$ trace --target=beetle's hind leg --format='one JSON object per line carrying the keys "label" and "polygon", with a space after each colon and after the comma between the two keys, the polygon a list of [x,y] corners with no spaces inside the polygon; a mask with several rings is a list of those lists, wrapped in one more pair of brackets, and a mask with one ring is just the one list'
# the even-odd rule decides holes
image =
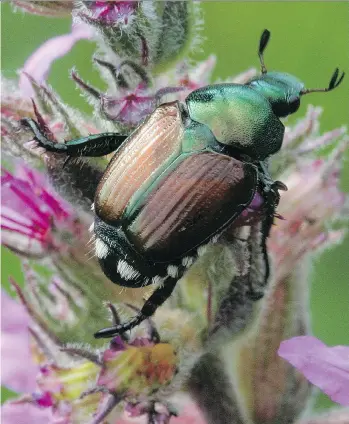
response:
{"label": "beetle's hind leg", "polygon": [[144,304],[142,308],[138,313],[138,314],[125,323],[102,329],[95,333],[94,336],[96,338],[107,338],[115,336],[123,333],[132,329],[146,319],[153,315],[159,306],[161,306],[171,295],[177,283],[178,279],[168,277],[162,286],[158,287]]}
{"label": "beetle's hind leg", "polygon": [[64,143],[57,143],[52,141],[47,138],[37,122],[29,118],[25,118],[20,121],[22,126],[31,130],[34,135],[34,138],[40,147],[42,147],[51,152],[67,154],[68,156],[77,157],[81,156],[90,157],[97,157],[106,155],[118,149],[127,137],[128,136],[115,133],[106,133],[94,134],[84,137],[68,141]]}

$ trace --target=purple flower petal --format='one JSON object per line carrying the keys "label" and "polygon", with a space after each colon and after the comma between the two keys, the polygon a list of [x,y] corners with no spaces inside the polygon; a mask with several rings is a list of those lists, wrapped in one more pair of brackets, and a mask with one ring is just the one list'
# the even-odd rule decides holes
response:
{"label": "purple flower petal", "polygon": [[138,5],[138,1],[94,1],[87,4],[87,5],[93,13],[93,18],[97,20],[106,24],[113,25],[127,26],[130,22]]}
{"label": "purple flower petal", "polygon": [[28,315],[22,306],[3,291],[1,292],[1,330],[2,334],[1,341],[1,351],[2,365],[1,380],[2,384],[11,389],[18,392],[29,392],[35,390],[36,384],[36,376],[38,373],[38,367],[34,365],[30,351],[29,344],[29,335],[28,331],[29,319]]}
{"label": "purple flower petal", "polygon": [[155,96],[143,96],[132,93],[121,98],[117,98],[106,96],[102,96],[101,101],[101,106],[104,113],[107,118],[130,126],[137,126],[141,120],[148,116],[156,108],[156,100]]}
{"label": "purple flower petal", "polygon": [[116,352],[119,351],[123,351],[126,349],[126,345],[122,338],[120,336],[116,336],[111,340],[110,345],[111,350]]}
{"label": "purple flower petal", "polygon": [[47,392],[34,392],[32,396],[36,404],[41,407],[46,408],[52,407],[54,404],[54,402],[53,397],[51,393],[46,391]]}
{"label": "purple flower petal", "polygon": [[[48,76],[52,63],[57,59],[65,55],[72,49],[76,42],[82,39],[88,39],[92,37],[92,29],[88,25],[81,23],[73,25],[71,33],[52,38],[44,43],[28,58],[23,67],[22,71],[30,75],[38,84],[42,84]],[[27,77],[22,73],[20,77],[19,86],[21,91],[24,96],[31,97],[34,95],[33,89]]]}
{"label": "purple flower petal", "polygon": [[58,229],[73,234],[77,228],[74,223],[74,218],[71,209],[65,201],[56,195],[50,193],[50,187],[44,180],[42,175],[38,172],[20,164],[16,169],[15,176],[4,170],[3,175],[0,179],[2,191],[1,194],[2,206],[1,215],[2,243],[18,252],[34,255],[39,255],[46,254],[48,248],[56,248],[64,246],[64,241],[60,239]]}
{"label": "purple flower petal", "polygon": [[154,111],[158,102],[160,101],[162,97],[168,94],[175,93],[182,91],[184,87],[163,87],[154,94],[151,94],[147,88],[140,85],[133,91],[125,91],[124,95],[120,97],[103,95],[101,97],[101,108],[106,117],[111,120],[116,121],[125,125],[133,127],[138,125],[141,121]]}
{"label": "purple flower petal", "polygon": [[299,336],[282,342],[278,351],[279,355],[290,363],[295,367],[313,384],[317,386],[324,392],[334,401],[342,405],[349,406],[349,346],[339,346],[329,347],[315,337],[309,336]]}
{"label": "purple flower petal", "polygon": [[38,407],[33,404],[27,403],[16,403],[6,402],[1,408],[1,420],[2,424],[47,424],[52,421],[50,420],[52,412],[48,409],[42,409]]}

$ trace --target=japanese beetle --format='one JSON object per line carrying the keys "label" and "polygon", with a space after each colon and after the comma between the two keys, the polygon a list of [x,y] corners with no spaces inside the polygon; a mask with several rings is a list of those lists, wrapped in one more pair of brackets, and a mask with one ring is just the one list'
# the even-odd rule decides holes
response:
{"label": "japanese beetle", "polygon": [[137,315],[126,323],[98,331],[94,337],[109,337],[133,328],[152,314],[171,294],[177,282],[205,249],[206,245],[215,241],[241,214],[250,204],[257,192],[262,196],[264,215],[255,227],[253,244],[257,242],[256,257],[251,257],[251,268],[262,267],[254,273],[257,277],[250,284],[250,298],[257,299],[262,296],[269,274],[269,269],[266,243],[279,199],[278,190],[287,188],[280,182],[273,181],[268,172],[268,158],[281,148],[285,129],[280,119],[298,110],[301,96],[313,92],[334,90],[344,78],[336,69],[327,88],[307,90],[297,78],[286,73],[268,72],[264,64],[263,53],[271,34],[265,29],[261,37],[258,51],[262,73],[245,84],[218,84],[201,88],[190,93],[184,103],[176,102],[162,104],[129,136],[112,133],[104,133],[69,141],[64,144],[54,143],[46,138],[35,121],[26,118],[21,122],[31,129],[38,144],[50,151],[64,153],[69,156],[102,156],[117,150],[99,183],[95,197],[94,208],[96,216],[94,226],[96,238],[95,250],[103,271],[113,283],[128,287],[140,287],[152,284],[157,287]]}

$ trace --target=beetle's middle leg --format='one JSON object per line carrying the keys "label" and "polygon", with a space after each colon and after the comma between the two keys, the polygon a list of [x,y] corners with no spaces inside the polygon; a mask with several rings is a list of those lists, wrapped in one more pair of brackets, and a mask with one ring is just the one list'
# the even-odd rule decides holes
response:
{"label": "beetle's middle leg", "polygon": [[77,157],[81,156],[88,157],[97,157],[106,155],[114,151],[119,148],[127,136],[116,133],[106,133],[94,134],[84,137],[68,141],[65,143],[57,143],[48,139],[40,128],[37,122],[32,119],[26,118],[20,121],[23,126],[28,128],[34,133],[34,138],[40,146],[51,152],[60,153],[64,153],[72,157]]}
{"label": "beetle's middle leg", "polygon": [[219,298],[219,305],[213,322],[209,331],[211,335],[228,328],[230,336],[242,330],[246,326],[250,319],[253,309],[254,302],[262,298],[269,280],[270,273],[269,260],[266,245],[266,236],[265,223],[261,221],[250,226],[234,229],[224,235],[222,242],[226,241],[228,249],[233,253],[234,263],[234,273],[229,286],[223,295]]}
{"label": "beetle's middle leg", "polygon": [[144,304],[142,308],[137,315],[132,318],[124,323],[100,330],[94,334],[95,338],[105,338],[112,337],[116,335],[121,334],[131,329],[140,324],[140,323],[154,314],[158,307],[162,305],[171,295],[179,279],[176,279],[169,277],[167,278],[162,286],[158,287]]}

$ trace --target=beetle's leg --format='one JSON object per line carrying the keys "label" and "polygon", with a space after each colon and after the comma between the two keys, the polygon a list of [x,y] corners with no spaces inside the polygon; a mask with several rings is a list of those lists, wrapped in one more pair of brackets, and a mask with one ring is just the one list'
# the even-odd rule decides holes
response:
{"label": "beetle's leg", "polygon": [[251,226],[236,228],[230,228],[222,238],[222,242],[226,243],[227,249],[231,252],[234,264],[232,268],[233,275],[229,286],[224,293],[220,293],[216,313],[209,331],[211,335],[225,329],[229,328],[230,334],[235,334],[245,327],[253,309],[254,300],[260,297],[260,288],[253,284],[252,278],[255,273],[255,267],[252,259],[253,249],[251,245],[253,242],[254,236],[252,232]]}
{"label": "beetle's leg", "polygon": [[274,183],[274,181],[271,176],[268,169],[267,163],[264,161],[260,161],[258,166],[259,170],[259,179],[261,182],[263,187],[263,191],[266,193],[270,192]]}
{"label": "beetle's leg", "polygon": [[107,133],[95,134],[80,138],[68,141],[65,143],[57,143],[50,140],[45,136],[37,123],[33,119],[25,118],[20,121],[22,125],[30,129],[34,133],[34,138],[40,146],[51,152],[59,153],[63,153],[73,157],[83,156],[88,157],[94,157],[103,156],[112,152],[119,148],[127,136],[114,133]]}
{"label": "beetle's leg", "polygon": [[256,301],[260,299],[264,296],[264,291],[269,279],[270,271],[269,259],[267,250],[266,241],[270,230],[269,223],[269,219],[265,219],[253,225],[252,224],[250,235],[248,239],[248,249],[250,254],[248,280],[248,290],[247,295],[251,300]]}
{"label": "beetle's leg", "polygon": [[[149,333],[149,340],[150,340],[156,343],[159,343],[161,339],[157,329],[154,322],[153,321],[149,316],[145,321],[146,321],[148,333]],[[127,306],[137,313],[140,312],[140,309],[128,303],[126,303]]]}
{"label": "beetle's leg", "polygon": [[220,299],[220,303],[213,323],[210,329],[210,334],[214,334],[222,328],[229,328],[230,335],[238,332],[246,326],[253,309],[254,302],[260,299],[264,296],[265,289],[268,282],[270,273],[269,262],[266,245],[266,240],[268,233],[269,222],[260,221],[254,225],[236,229],[232,233],[224,235],[227,243],[227,247],[232,251],[235,263],[233,276],[229,287]]}
{"label": "beetle's leg", "polygon": [[178,279],[174,279],[169,277],[164,283],[164,284],[156,289],[145,303],[139,313],[128,321],[122,324],[100,330],[94,334],[94,338],[105,338],[112,337],[116,335],[121,334],[133,328],[138,325],[143,321],[154,314],[158,307],[162,305],[170,296],[176,285]]}
{"label": "beetle's leg", "polygon": [[285,191],[289,190],[286,185],[280,181],[274,181],[271,176],[268,169],[266,161],[259,161],[259,170],[258,177],[261,184],[261,188],[263,192],[263,195],[265,203],[265,207],[267,214],[271,214],[273,216],[276,208],[278,205],[280,199],[279,190]]}
{"label": "beetle's leg", "polygon": [[269,279],[270,271],[268,251],[266,242],[270,234],[271,229],[274,222],[276,209],[279,203],[280,197],[278,190],[287,190],[287,187],[281,181],[275,181],[271,186],[271,190],[264,194],[264,218],[260,221],[252,225],[248,241],[250,256],[250,266],[249,285],[250,289],[248,295],[252,300],[258,300],[264,295],[264,291]]}

